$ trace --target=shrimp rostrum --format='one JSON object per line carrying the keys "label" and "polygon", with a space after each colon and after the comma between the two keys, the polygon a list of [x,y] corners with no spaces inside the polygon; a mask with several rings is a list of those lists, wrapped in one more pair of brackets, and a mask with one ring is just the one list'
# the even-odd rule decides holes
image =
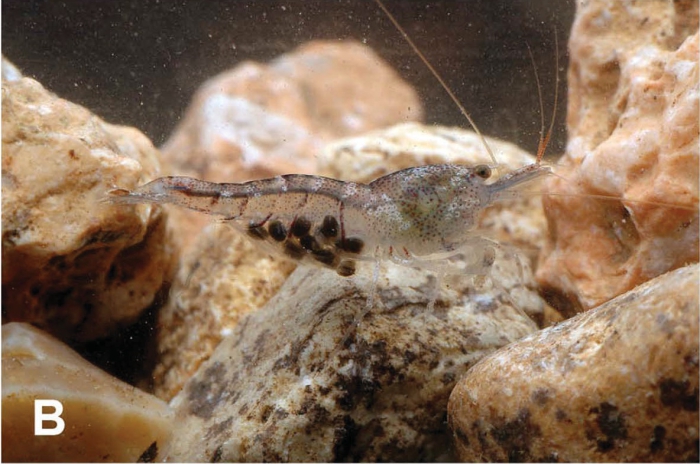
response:
{"label": "shrimp rostrum", "polygon": [[[213,183],[186,177],[167,177],[159,178],[132,191],[121,189],[111,191],[111,200],[120,203],[150,203],[173,204],[208,214],[222,216],[223,220],[244,232],[253,239],[297,261],[317,264],[334,270],[341,276],[354,275],[358,260],[377,261],[388,259],[403,265],[427,269],[442,273],[482,274],[493,259],[493,242],[475,233],[474,227],[481,211],[494,202],[514,195],[514,187],[549,173],[550,167],[537,163],[525,166],[490,182],[492,168],[486,165],[471,167],[447,164],[414,167],[388,174],[367,184],[342,181],[318,176],[293,174],[242,183]],[[449,258],[458,254],[469,259],[458,269],[453,269]]]}

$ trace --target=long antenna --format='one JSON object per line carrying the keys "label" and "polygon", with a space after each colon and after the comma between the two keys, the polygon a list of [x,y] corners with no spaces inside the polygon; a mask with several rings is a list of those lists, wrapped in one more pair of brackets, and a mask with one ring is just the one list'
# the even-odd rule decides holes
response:
{"label": "long antenna", "polygon": [[558,102],[559,74],[559,50],[556,26],[554,31],[555,45],[555,54],[556,78],[553,113],[546,136],[544,132],[545,121],[544,120],[544,109],[541,85],[537,67],[534,57],[529,44],[526,44],[529,56],[533,67],[537,88],[539,100],[539,109],[541,122],[540,131],[540,136],[535,163],[540,164],[550,140],[552,134],[556,116]]}
{"label": "long antenna", "polygon": [[420,58],[450,97],[468,121],[480,139],[487,151],[495,166],[499,165],[491,149],[487,143],[485,138],[469,114],[439,74],[416,45],[391,13],[380,0],[374,0],[383,11],[413,50]]}

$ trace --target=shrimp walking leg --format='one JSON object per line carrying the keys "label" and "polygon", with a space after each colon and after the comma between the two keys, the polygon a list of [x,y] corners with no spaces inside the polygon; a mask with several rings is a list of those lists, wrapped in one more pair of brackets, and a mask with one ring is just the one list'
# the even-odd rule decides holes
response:
{"label": "shrimp walking leg", "polygon": [[342,349],[355,334],[361,323],[368,313],[374,309],[378,301],[377,295],[378,285],[381,269],[381,256],[379,248],[376,248],[374,256],[375,260],[374,260],[372,272],[372,278],[370,282],[364,309],[359,314],[355,316],[350,327],[343,336],[334,353],[332,354],[331,359],[336,355],[338,351]]}

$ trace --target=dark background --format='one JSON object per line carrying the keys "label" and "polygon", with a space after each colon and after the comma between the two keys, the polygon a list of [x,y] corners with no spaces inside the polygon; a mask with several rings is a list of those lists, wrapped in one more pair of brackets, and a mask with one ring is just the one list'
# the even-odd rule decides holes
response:
{"label": "dark background", "polygon": [[[137,126],[158,145],[164,142],[183,113],[194,91],[208,78],[247,59],[267,61],[312,39],[358,39],[373,48],[418,90],[425,105],[427,122],[466,127],[468,123],[375,3],[370,0],[277,0],[197,1],[138,0],[122,1],[86,0],[6,0],[2,2],[2,53],[18,68],[60,96],[87,107],[109,122]],[[536,148],[540,121],[537,88],[526,44],[531,47],[541,78],[546,120],[551,116],[555,86],[555,27],[559,43],[560,94],[555,137],[549,153],[561,152],[565,138],[565,96],[566,45],[574,11],[573,1],[547,0],[522,1],[512,0],[418,1],[385,0],[388,7],[468,109],[483,132],[518,143],[532,151]]]}

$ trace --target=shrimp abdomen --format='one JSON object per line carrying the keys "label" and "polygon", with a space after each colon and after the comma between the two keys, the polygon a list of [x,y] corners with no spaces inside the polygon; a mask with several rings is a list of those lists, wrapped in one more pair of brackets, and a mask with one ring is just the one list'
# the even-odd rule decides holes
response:
{"label": "shrimp abdomen", "polygon": [[367,235],[368,225],[364,209],[374,201],[371,189],[365,184],[346,182],[318,176],[298,175],[286,175],[272,178],[241,183],[213,183],[186,177],[166,177],[157,179],[132,191],[120,189],[111,192],[111,201],[121,203],[148,203],[172,204],[213,215],[223,216],[224,221],[249,235],[253,239],[264,242],[292,259],[309,261],[335,269],[341,276],[354,274],[356,259],[367,259],[376,242],[373,237]]}

